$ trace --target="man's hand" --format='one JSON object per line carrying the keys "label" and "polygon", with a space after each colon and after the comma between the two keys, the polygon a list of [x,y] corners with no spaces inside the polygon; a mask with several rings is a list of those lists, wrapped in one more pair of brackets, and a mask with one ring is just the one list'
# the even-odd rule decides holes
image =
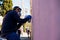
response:
{"label": "man's hand", "polygon": [[29,15],[25,17],[25,19],[26,17],[28,21],[31,20],[32,16],[31,18],[31,15]]}

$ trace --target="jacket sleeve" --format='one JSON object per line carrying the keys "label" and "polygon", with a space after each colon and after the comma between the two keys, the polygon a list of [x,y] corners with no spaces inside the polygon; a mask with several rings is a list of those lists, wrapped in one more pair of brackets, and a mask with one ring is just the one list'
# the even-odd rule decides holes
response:
{"label": "jacket sleeve", "polygon": [[16,19],[17,23],[19,23],[17,27],[17,29],[21,27],[20,26],[27,22],[30,18],[31,20],[31,16],[27,16],[27,17],[23,19],[22,20],[16,12],[15,11],[14,18]]}

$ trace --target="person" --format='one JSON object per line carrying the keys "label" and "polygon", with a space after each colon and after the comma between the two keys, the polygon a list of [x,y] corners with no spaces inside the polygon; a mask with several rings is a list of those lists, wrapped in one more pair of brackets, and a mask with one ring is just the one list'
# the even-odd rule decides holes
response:
{"label": "person", "polygon": [[[22,20],[18,14],[19,13],[20,13],[22,9],[17,6],[16,6],[13,8],[14,9],[8,12],[7,13],[4,18],[3,20],[1,32],[1,37],[3,37],[7,39],[8,40],[20,40],[20,38],[18,34],[16,34],[16,32],[20,27],[22,25],[31,19],[31,16],[29,15],[23,19]],[[18,26],[17,24],[18,22]]]}
{"label": "person", "polygon": [[28,26],[26,29],[27,35],[28,33],[28,37],[29,39],[30,30]]}

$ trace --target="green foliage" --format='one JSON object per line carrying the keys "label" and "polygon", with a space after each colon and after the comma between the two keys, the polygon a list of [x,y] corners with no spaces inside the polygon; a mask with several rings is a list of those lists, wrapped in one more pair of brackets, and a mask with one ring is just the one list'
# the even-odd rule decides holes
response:
{"label": "green foliage", "polygon": [[0,17],[2,14],[1,5],[0,8]]}
{"label": "green foliage", "polygon": [[13,7],[12,0],[4,0],[2,6],[2,16],[5,16],[6,12],[10,10],[12,10],[12,5]]}

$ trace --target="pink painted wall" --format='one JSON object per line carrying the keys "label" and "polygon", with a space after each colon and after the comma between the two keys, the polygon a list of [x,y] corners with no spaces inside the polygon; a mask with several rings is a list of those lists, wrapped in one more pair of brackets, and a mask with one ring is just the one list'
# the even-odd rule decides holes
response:
{"label": "pink painted wall", "polygon": [[33,16],[32,20],[32,24],[33,36],[33,40],[60,40],[60,0],[32,0],[32,16]]}

